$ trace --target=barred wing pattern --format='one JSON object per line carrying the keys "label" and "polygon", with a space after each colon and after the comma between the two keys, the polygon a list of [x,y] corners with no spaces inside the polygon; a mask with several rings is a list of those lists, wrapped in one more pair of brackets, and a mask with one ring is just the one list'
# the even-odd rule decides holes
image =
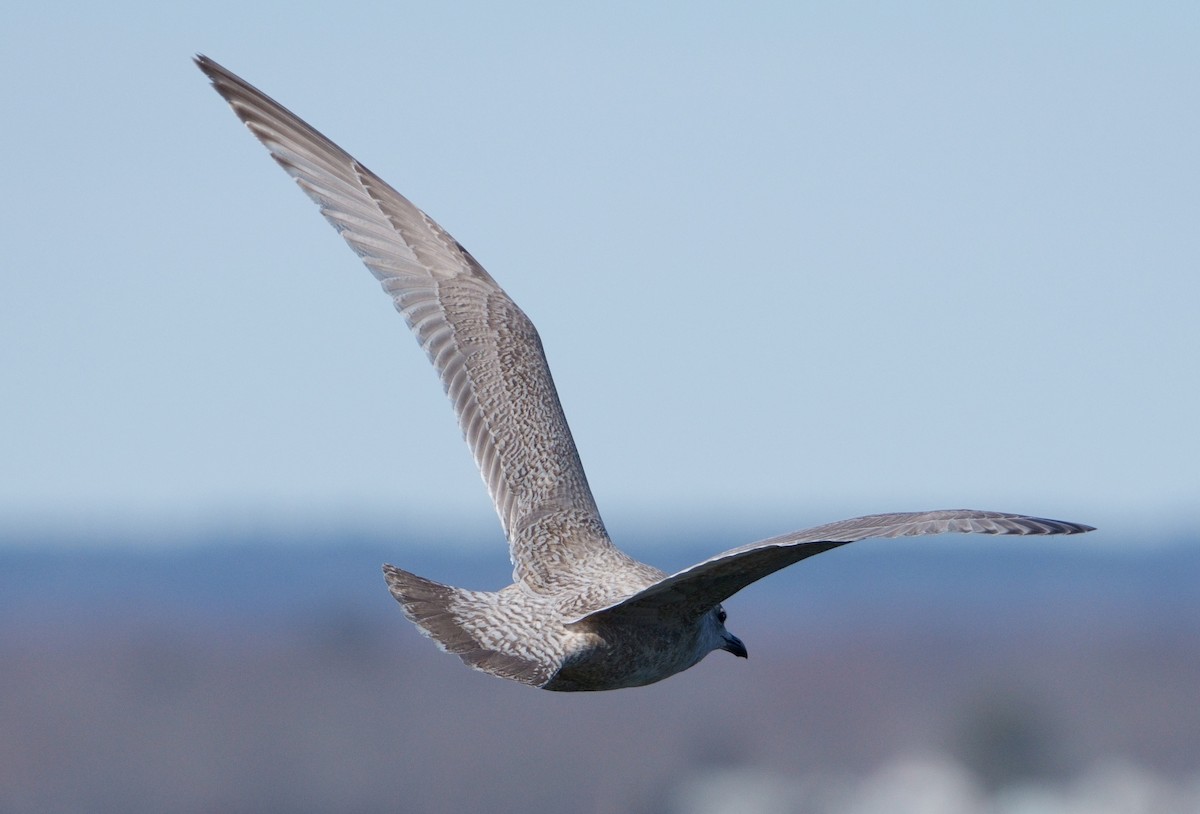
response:
{"label": "barred wing pattern", "polygon": [[[410,326],[441,378],[509,540],[516,576],[536,589],[549,575],[551,564],[575,563],[595,554],[611,555],[611,546],[589,488],[536,331],[532,323],[474,258],[432,219],[327,138],[272,99],[210,59],[198,55],[197,64],[247,127],[293,178],[378,279]],[[553,534],[566,528],[569,535]]]}
{"label": "barred wing pattern", "polygon": [[889,538],[958,532],[1009,535],[1077,534],[1093,530],[1089,525],[999,512],[968,510],[942,510],[938,511],[872,515],[840,521],[767,539],[729,550],[667,577],[620,602],[590,613],[575,622],[597,621],[666,610],[684,617],[701,614],[759,579],[806,558],[852,542],[870,538]]}

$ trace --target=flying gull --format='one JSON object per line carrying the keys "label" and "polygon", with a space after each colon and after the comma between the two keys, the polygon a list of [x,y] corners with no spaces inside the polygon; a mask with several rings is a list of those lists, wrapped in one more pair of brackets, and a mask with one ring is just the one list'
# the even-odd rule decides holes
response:
{"label": "flying gull", "polygon": [[693,666],[715,649],[746,658],[744,643],[726,629],[722,602],[749,584],[805,558],[858,540],[959,532],[1018,535],[1073,534],[1093,530],[1083,524],[991,511],[949,510],[864,516],[778,536],[732,549],[671,575],[629,557],[611,542],[595,504],[533,324],[469,252],[433,220],[342,149],[275,101],[207,57],[197,56],[196,63],[253,134],[294,179],[382,284],[437,370],[504,528],[514,569],[512,584],[496,592],[467,590],[438,583],[385,564],[386,583],[408,618],[427,636],[477,670],[556,692],[604,690],[651,684]]}

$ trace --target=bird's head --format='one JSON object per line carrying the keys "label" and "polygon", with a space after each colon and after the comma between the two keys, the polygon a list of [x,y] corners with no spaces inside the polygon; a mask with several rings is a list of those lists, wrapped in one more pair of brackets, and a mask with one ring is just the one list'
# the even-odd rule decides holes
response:
{"label": "bird's head", "polygon": [[724,628],[727,615],[722,605],[718,605],[709,612],[711,622],[713,649],[719,649],[724,650],[742,658],[747,658],[748,654],[745,646],[741,640]]}

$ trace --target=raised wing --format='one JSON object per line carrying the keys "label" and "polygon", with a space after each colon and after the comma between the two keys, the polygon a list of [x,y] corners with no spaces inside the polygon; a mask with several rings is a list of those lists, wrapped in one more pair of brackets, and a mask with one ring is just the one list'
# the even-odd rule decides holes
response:
{"label": "raised wing", "polygon": [[586,558],[590,553],[611,548],[560,405],[538,334],[531,322],[472,256],[432,219],[327,138],[272,99],[210,59],[199,55],[195,62],[259,141],[320,207],[322,213],[381,282],[425,350],[441,378],[509,540],[516,576],[536,588],[546,580],[546,562],[564,563]]}
{"label": "raised wing", "polygon": [[927,512],[871,515],[832,523],[767,539],[729,550],[665,578],[622,601],[583,616],[577,623],[669,609],[682,615],[698,615],[718,604],[748,585],[774,572],[813,555],[862,539],[914,536],[953,532],[1016,535],[1075,534],[1094,530],[1090,526],[1069,522],[996,512],[969,510],[944,510]]}

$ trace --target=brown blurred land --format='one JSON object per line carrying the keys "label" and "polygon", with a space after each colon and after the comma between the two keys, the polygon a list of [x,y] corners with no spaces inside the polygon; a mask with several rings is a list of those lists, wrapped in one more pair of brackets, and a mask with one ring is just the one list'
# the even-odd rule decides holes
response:
{"label": "brown blurred land", "polygon": [[[745,811],[841,811],[832,801],[907,760],[943,761],[961,771],[984,800],[1022,786],[1067,789],[1104,766],[1133,767],[1171,790],[1181,812],[1200,798],[1200,573],[1194,548],[1143,555],[1016,554],[932,552],[917,561],[877,550],[819,567],[798,567],[729,603],[730,626],[750,647],[749,662],[715,653],[691,671],[652,687],[597,694],[553,694],[483,676],[438,651],[399,616],[377,577],[378,551],[213,550],[170,555],[67,553],[7,555],[0,604],[0,812],[643,812],[724,811],[712,778],[729,778]],[[784,790],[755,804],[751,791]],[[446,562],[442,578],[464,563]]]}

